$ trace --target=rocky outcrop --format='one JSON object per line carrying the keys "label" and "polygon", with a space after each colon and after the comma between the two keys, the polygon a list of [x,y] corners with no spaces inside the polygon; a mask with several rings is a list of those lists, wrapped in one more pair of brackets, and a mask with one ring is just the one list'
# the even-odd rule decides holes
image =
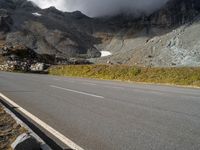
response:
{"label": "rocky outcrop", "polygon": [[[3,71],[15,71],[15,70],[27,72],[28,71],[43,71],[48,68],[49,65],[45,65],[48,64],[54,64],[55,59],[53,56],[47,55],[40,55],[35,52],[27,47],[23,45],[15,44],[16,45],[9,43],[5,43],[2,45],[0,45],[0,58],[4,59],[1,61],[0,70]],[[31,70],[31,66],[34,64],[43,64],[42,70],[40,66],[40,70],[34,69],[36,70]]]}
{"label": "rocky outcrop", "polygon": [[182,25],[192,20],[199,14],[200,10],[200,4],[199,0],[170,0],[166,5],[157,12],[156,12],[150,16],[149,21],[152,25],[158,25],[166,27],[171,27],[175,26]]}

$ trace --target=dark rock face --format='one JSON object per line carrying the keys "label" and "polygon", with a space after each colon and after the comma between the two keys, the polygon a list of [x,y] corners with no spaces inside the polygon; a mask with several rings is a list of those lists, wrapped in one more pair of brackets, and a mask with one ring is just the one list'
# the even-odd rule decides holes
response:
{"label": "dark rock face", "polygon": [[21,8],[27,9],[31,10],[29,9],[35,10],[39,9],[36,5],[31,2],[30,2],[26,0],[1,0],[0,3],[0,7],[5,9],[12,10],[18,9]]}
{"label": "dark rock face", "polygon": [[198,0],[170,0],[166,5],[157,12],[150,16],[149,21],[150,19],[151,24],[156,25],[166,26],[170,27],[174,26],[181,25],[188,22],[189,21],[193,20],[195,17],[199,15],[200,11],[200,1]]}
{"label": "dark rock face", "polygon": [[6,10],[4,9],[0,9],[0,40],[4,38],[6,36],[4,34],[10,31],[10,27],[12,23],[12,20],[10,16]]}

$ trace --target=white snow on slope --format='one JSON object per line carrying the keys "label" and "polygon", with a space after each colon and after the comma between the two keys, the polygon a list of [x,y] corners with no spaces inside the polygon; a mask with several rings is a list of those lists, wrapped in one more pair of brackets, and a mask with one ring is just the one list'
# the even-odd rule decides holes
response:
{"label": "white snow on slope", "polygon": [[108,51],[101,51],[101,57],[104,57],[112,55],[112,53]]}
{"label": "white snow on slope", "polygon": [[31,14],[34,14],[32,15],[39,17],[43,15],[37,12]]}

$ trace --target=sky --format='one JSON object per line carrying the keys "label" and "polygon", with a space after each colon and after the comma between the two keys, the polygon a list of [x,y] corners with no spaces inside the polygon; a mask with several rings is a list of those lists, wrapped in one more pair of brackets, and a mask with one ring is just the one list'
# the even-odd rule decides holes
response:
{"label": "sky", "polygon": [[112,16],[121,13],[126,13],[135,15],[139,15],[142,13],[149,14],[163,6],[168,0],[30,0],[32,1],[42,8],[46,8],[51,6],[55,6],[57,9],[70,12],[79,10],[80,11],[85,14],[91,17],[110,16]]}

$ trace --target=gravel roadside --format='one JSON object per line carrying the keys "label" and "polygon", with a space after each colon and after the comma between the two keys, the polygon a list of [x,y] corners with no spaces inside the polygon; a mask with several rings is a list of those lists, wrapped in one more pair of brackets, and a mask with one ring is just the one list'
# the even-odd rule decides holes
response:
{"label": "gravel roadside", "polygon": [[11,145],[17,137],[23,133],[27,132],[27,130],[21,126],[21,125],[17,123],[15,119],[8,113],[5,110],[4,106],[0,103],[0,150],[11,150]]}

